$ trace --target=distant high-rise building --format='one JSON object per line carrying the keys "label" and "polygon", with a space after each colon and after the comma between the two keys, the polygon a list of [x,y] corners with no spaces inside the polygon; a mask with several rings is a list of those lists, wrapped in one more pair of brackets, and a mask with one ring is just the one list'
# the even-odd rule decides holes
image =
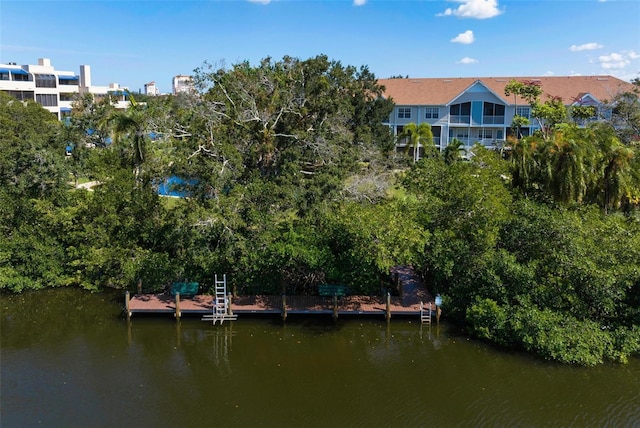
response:
{"label": "distant high-rise building", "polygon": [[90,93],[97,97],[110,95],[116,103],[116,108],[123,109],[129,107],[128,94],[128,89],[120,86],[116,83],[112,83],[107,86],[94,86],[91,82],[91,71],[89,65],[81,65],[79,75],[71,71],[56,70],[48,58],[39,58],[37,64],[19,66],[14,63],[0,64],[0,90],[20,100],[34,100],[59,118],[70,115],[72,103],[79,94]]}
{"label": "distant high-rise building", "polygon": [[157,86],[156,85],[155,81],[151,81],[153,82],[146,83],[145,86],[145,94],[151,96],[155,96],[160,94],[160,92]]}
{"label": "distant high-rise building", "polygon": [[173,94],[175,95],[179,93],[186,93],[195,92],[195,88],[192,77],[187,75],[176,75],[172,81]]}

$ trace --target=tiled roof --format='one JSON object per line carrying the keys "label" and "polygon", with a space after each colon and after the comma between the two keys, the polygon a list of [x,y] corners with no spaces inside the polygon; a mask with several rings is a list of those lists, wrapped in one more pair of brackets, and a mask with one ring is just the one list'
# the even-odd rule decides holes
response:
{"label": "tiled roof", "polygon": [[[544,101],[550,97],[560,97],[566,105],[571,104],[582,95],[588,93],[600,101],[610,100],[616,95],[622,92],[630,91],[634,88],[632,84],[611,76],[570,76],[536,77],[513,77],[415,78],[379,79],[379,84],[385,87],[384,93],[386,97],[391,97],[396,105],[446,105],[478,81],[484,85],[507,103],[512,105],[514,101],[513,95],[508,97],[504,95],[505,86],[512,80],[523,81],[539,81],[543,92],[541,99]],[[525,100],[519,98],[517,102],[519,105],[526,104]]]}

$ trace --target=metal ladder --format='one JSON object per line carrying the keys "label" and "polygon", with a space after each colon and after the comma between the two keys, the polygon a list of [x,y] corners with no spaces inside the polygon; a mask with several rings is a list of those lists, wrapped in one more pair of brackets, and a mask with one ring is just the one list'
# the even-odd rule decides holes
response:
{"label": "metal ladder", "polygon": [[215,281],[214,285],[215,289],[215,293],[213,311],[213,324],[215,325],[216,321],[219,320],[221,324],[224,320],[228,312],[226,285],[226,274],[223,274],[222,280],[218,280],[218,277],[216,273],[215,277]]}
{"label": "metal ladder", "polygon": [[431,304],[427,304],[427,305],[426,309],[424,304],[421,300],[420,305],[420,315],[421,323],[431,325],[432,317],[432,313]]}
{"label": "metal ladder", "polygon": [[212,315],[206,315],[201,319],[204,321],[212,321],[214,326],[218,320],[222,324],[224,320],[234,320],[238,317],[235,315],[231,315],[229,309],[229,301],[227,297],[226,274],[223,274],[221,281],[218,279],[218,275],[216,273],[214,280],[214,294]]}

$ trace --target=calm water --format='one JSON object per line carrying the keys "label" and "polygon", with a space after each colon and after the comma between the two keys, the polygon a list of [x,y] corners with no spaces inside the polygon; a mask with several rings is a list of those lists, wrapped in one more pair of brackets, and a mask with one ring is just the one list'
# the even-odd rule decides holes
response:
{"label": "calm water", "polygon": [[148,317],[135,316],[130,326],[121,316],[122,296],[94,295],[72,290],[55,290],[1,298],[1,427],[205,427],[409,427],[460,426],[539,427],[560,426],[627,427],[640,426],[640,362],[637,358],[626,365],[610,365],[594,368],[575,368],[540,362],[523,355],[501,352],[464,337],[445,325],[422,328],[417,320],[395,318],[389,325],[382,319],[342,317],[336,325],[329,316],[290,318],[284,325],[279,318],[242,318],[231,324],[216,326],[188,317],[177,323],[172,316]]}

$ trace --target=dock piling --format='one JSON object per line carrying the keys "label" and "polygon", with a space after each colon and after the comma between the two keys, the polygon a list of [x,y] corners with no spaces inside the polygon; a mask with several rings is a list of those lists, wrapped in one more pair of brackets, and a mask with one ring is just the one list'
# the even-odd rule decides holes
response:
{"label": "dock piling", "polygon": [[387,321],[389,321],[391,317],[391,311],[390,306],[391,308],[390,301],[390,294],[391,293],[387,292],[386,303],[386,317]]}
{"label": "dock piling", "polygon": [[338,317],[338,305],[337,296],[338,295],[334,294],[333,299],[333,317],[334,321],[336,321]]}
{"label": "dock piling", "polygon": [[132,313],[131,314],[130,305],[130,292],[127,290],[125,293],[125,307],[127,316],[127,320],[130,321]]}
{"label": "dock piling", "polygon": [[287,317],[287,312],[286,299],[286,295],[284,292],[282,295],[282,320],[285,321]]}
{"label": "dock piling", "polygon": [[175,300],[175,316],[178,320],[181,316],[180,305],[180,293],[176,293]]}

